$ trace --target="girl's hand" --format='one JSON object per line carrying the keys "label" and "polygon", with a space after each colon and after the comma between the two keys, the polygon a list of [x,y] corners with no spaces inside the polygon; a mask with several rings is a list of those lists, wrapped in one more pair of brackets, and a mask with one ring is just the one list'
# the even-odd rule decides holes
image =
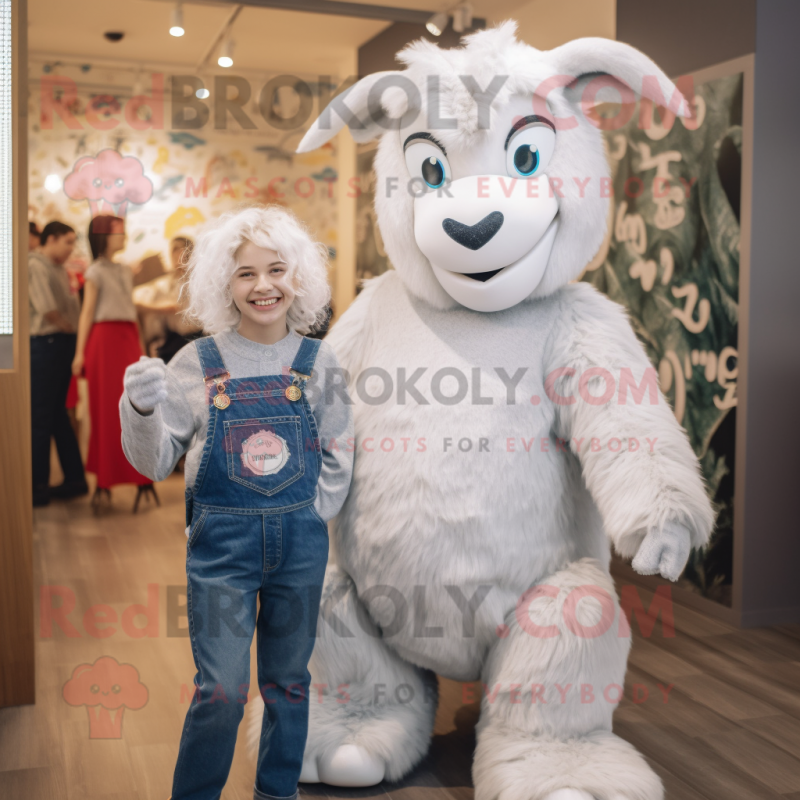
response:
{"label": "girl's hand", "polygon": [[136,410],[143,414],[150,414],[157,405],[165,400],[167,396],[166,373],[165,365],[162,359],[142,356],[139,361],[127,367],[123,381],[125,392]]}
{"label": "girl's hand", "polygon": [[72,374],[77,377],[79,377],[82,375],[84,364],[84,356],[77,353],[73,360],[72,365]]}

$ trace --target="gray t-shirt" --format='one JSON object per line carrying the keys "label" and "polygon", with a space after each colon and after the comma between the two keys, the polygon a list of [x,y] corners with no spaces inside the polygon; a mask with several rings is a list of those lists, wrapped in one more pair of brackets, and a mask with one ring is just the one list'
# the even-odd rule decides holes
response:
{"label": "gray t-shirt", "polygon": [[77,331],[78,320],[80,311],[80,302],[77,296],[71,292],[68,275],[63,265],[56,264],[40,252],[33,252],[29,254],[28,263],[30,319],[30,336],[47,335],[62,332],[61,328],[45,319],[44,315],[52,311],[57,311],[72,325],[73,333]]}
{"label": "gray t-shirt", "polygon": [[114,262],[104,257],[99,257],[86,269],[85,278],[92,281],[97,287],[98,291],[97,303],[93,322],[114,321],[137,321],[137,316],[132,297],[133,285],[133,277],[131,269],[126,265]]}
{"label": "gray t-shirt", "polygon": [[[167,365],[167,400],[157,406],[150,415],[142,415],[132,405],[126,393],[122,395],[119,407],[122,426],[122,446],[127,459],[138,471],[156,481],[165,479],[174,469],[181,456],[185,453],[185,480],[188,487],[195,483],[207,433],[209,415],[205,387],[196,345],[194,341],[180,350]],[[306,394],[317,424],[323,459],[314,508],[326,523],[338,513],[348,493],[352,471],[354,444],[352,404],[346,390],[343,373],[331,347],[322,340],[311,378],[307,383]],[[273,345],[263,345],[250,340],[231,329],[213,337],[232,379],[278,374],[291,365],[302,341],[300,334],[292,332]]]}

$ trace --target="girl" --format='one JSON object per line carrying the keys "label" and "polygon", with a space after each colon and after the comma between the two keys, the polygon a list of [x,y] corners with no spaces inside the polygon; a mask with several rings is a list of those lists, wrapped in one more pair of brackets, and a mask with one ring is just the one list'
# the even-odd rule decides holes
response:
{"label": "girl", "polygon": [[257,630],[258,682],[266,704],[253,797],[267,800],[296,798],[308,723],[309,659],[313,648],[319,602],[328,552],[327,521],[338,512],[348,491],[352,469],[352,415],[335,356],[327,343],[302,336],[323,319],[330,296],[325,251],[287,210],[271,205],[228,214],[203,231],[189,263],[188,313],[212,334],[186,345],[165,367],[160,359],[144,358],[127,370],[120,406],[124,450],[132,465],[157,481],[166,478],[186,452],[187,615],[196,670],[195,694],[185,720],[172,787],[172,800],[219,798],[228,775],[249,686],[249,654],[253,631]]}
{"label": "girl", "polygon": [[123,218],[101,215],[92,219],[89,226],[88,237],[94,261],[86,270],[83,305],[79,319],[76,352],[72,366],[73,375],[80,376],[83,372],[88,380],[91,427],[86,469],[96,474],[98,480],[91,505],[97,511],[110,506],[110,487],[122,483],[135,483],[152,491],[152,482],[133,468],[124,457],[120,441],[121,432],[117,406],[123,387],[123,377],[126,367],[136,362],[142,353],[137,317],[132,298],[133,277],[130,268],[113,260],[115,255],[124,249],[126,237]]}

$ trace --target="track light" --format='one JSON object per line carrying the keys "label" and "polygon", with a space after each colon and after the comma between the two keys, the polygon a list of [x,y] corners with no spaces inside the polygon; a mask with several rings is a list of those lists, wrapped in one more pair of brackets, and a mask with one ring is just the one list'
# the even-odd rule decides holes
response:
{"label": "track light", "polygon": [[434,36],[441,36],[448,23],[448,15],[443,12],[437,12],[427,21],[426,26],[427,30]]}
{"label": "track light", "polygon": [[227,36],[223,42],[219,58],[218,59],[218,65],[225,68],[230,68],[233,64],[233,60],[234,42]]}
{"label": "track light", "polygon": [[172,10],[171,21],[171,26],[169,32],[172,36],[177,37],[183,36],[185,32],[183,24],[183,18],[182,3],[176,3]]}
{"label": "track light", "polygon": [[453,10],[453,28],[456,33],[462,33],[472,27],[473,12],[471,4],[468,1],[458,6]]}

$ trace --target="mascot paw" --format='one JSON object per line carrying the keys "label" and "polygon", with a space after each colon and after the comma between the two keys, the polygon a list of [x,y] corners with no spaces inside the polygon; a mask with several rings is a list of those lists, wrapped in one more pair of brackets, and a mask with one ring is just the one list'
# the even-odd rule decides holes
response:
{"label": "mascot paw", "polygon": [[305,758],[299,781],[305,783],[315,783],[322,782],[333,786],[350,787],[364,787],[376,785],[384,779],[385,765],[381,759],[370,754],[359,745],[347,744],[340,746],[331,752],[318,758]]}
{"label": "mascot paw", "polygon": [[666,523],[662,530],[651,529],[640,544],[638,551],[632,562],[633,568],[642,575],[660,574],[665,578],[672,581],[677,581],[686,565],[691,549],[691,539],[689,531],[680,523]]}
{"label": "mascot paw", "polygon": [[595,800],[594,796],[586,791],[568,788],[560,789],[547,795],[543,800]]}

